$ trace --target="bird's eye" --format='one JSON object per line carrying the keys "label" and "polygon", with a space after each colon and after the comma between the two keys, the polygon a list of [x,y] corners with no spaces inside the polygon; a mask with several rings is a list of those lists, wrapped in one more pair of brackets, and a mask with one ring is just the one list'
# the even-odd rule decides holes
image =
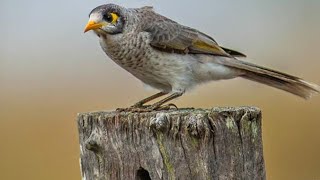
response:
{"label": "bird's eye", "polygon": [[108,22],[112,22],[112,17],[110,13],[109,13],[103,16],[103,18],[104,20]]}
{"label": "bird's eye", "polygon": [[109,13],[103,16],[103,18],[104,20],[110,23],[116,24],[115,23],[117,22],[118,16],[117,14],[113,13]]}

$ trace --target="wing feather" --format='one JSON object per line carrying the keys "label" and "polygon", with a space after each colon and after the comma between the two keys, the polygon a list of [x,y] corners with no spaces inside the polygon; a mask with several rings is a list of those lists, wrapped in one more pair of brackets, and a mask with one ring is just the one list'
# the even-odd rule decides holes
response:
{"label": "wing feather", "polygon": [[151,10],[148,10],[144,16],[149,17],[145,20],[148,22],[144,24],[143,30],[151,34],[151,40],[150,44],[154,47],[160,50],[184,54],[188,53],[193,54],[209,54],[213,55],[230,57],[234,55],[235,56],[246,56],[241,53],[225,48],[219,46],[215,40],[211,37],[195,29],[178,24],[178,23],[158,14]]}

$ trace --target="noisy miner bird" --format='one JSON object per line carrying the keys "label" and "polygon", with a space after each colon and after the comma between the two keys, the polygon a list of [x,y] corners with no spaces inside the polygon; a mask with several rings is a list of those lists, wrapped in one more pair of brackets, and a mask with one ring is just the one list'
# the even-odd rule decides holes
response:
{"label": "noisy miner bird", "polygon": [[[173,104],[163,105],[167,102],[182,95],[188,90],[197,85],[205,82],[229,79],[239,77],[254,81],[283,90],[306,99],[310,98],[312,94],[319,93],[319,86],[315,84],[307,82],[300,78],[240,60],[236,57],[245,57],[245,55],[239,52],[219,46],[213,38],[195,29],[180,24],[155,12],[152,7],[132,8],[127,8],[113,4],[105,4],[95,8],[90,12],[89,21],[85,28],[84,32],[92,30],[99,38],[100,44],[103,50],[113,61],[139,79],[144,83],[161,91],[138,102],[126,110],[143,111],[148,111],[165,109],[169,108]],[[144,105],[145,103],[170,93],[170,95],[163,99],[151,105]]]}

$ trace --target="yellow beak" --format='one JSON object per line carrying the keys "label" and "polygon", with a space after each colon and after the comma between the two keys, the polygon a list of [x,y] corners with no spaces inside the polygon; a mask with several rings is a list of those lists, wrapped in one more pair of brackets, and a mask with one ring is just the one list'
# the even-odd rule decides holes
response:
{"label": "yellow beak", "polygon": [[94,21],[89,21],[86,26],[84,30],[84,34],[85,33],[88,31],[98,29],[102,27],[103,25],[103,23],[97,23]]}

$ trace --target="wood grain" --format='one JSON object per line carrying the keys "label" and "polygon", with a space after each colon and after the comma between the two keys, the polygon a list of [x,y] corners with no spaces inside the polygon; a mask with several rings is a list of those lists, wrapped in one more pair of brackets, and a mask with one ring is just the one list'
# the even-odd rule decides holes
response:
{"label": "wood grain", "polygon": [[259,109],[251,107],[233,108],[193,109],[184,109],[143,113],[119,112],[92,112],[79,114],[77,119],[79,129],[80,153],[80,159],[82,178],[87,180],[96,179],[124,180],[137,179],[150,179],[154,180],[167,179],[195,180],[215,179],[219,180],[240,179],[265,179],[266,175],[264,163],[261,130],[261,113]]}

